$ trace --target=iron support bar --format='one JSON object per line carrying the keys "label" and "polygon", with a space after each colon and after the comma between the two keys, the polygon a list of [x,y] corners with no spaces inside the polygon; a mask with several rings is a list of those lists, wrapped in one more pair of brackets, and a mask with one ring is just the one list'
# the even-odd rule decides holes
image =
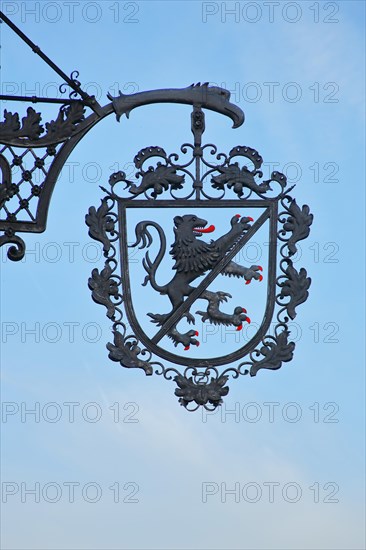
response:
{"label": "iron support bar", "polygon": [[47,103],[68,105],[77,102],[81,101],[77,99],[67,99],[47,98],[35,96],[22,96],[0,95],[0,101],[16,101],[38,103]]}
{"label": "iron support bar", "polygon": [[0,11],[0,19],[10,27],[32,50],[35,53],[61,77],[76,93],[80,95],[86,104],[90,106],[91,109],[99,115],[101,110],[101,106],[93,96],[89,96],[86,92],[84,92],[78,84],[64,73],[47,55],[18,28],[4,13]]}

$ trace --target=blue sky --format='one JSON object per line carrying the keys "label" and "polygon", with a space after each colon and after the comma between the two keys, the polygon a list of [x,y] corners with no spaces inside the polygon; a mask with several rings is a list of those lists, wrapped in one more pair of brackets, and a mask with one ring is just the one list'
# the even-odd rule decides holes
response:
{"label": "blue sky", "polygon": [[[229,119],[207,112],[205,142],[215,142],[226,153],[236,144],[248,145],[260,151],[268,170],[273,163],[297,184],[294,193],[299,204],[309,204],[315,216],[309,239],[302,242],[298,267],[305,266],[312,279],[309,301],[299,307],[293,330],[297,341],[294,359],[275,372],[261,371],[256,378],[232,381],[224,407],[214,415],[188,414],[178,403],[172,383],[121,368],[108,360],[105,345],[112,337],[104,309],[92,302],[87,284],[92,268],[103,266],[98,244],[92,245],[83,219],[89,207],[100,203],[100,185],[106,185],[111,172],[129,165],[139,148],[157,144],[172,152],[191,139],[189,107],[162,105],[140,108],[118,124],[112,115],[95,127],[73,151],[53,193],[46,233],[25,236],[28,251],[24,261],[12,264],[1,250],[2,497],[2,545],[4,549],[317,549],[364,549],[364,175],[364,2],[355,2],[225,2],[104,2],[75,2],[73,10],[67,2],[2,2],[2,10],[68,74],[78,68],[82,85],[105,105],[107,91],[127,93],[208,81],[231,90],[232,100],[244,110],[247,119],[242,127],[233,131]],[[5,26],[1,25],[1,93],[51,95],[60,79]],[[55,108],[41,107],[44,122],[56,116]],[[39,502],[25,490],[39,486]],[[16,103],[4,103],[2,109],[18,110]],[[262,238],[257,238],[260,254],[266,253]],[[76,483],[73,503],[69,491],[72,482]],[[216,335],[230,343],[231,334]],[[33,407],[40,418],[24,412]],[[269,484],[273,483],[274,499],[270,499]],[[225,494],[225,489],[236,489],[236,494]],[[211,345],[220,346],[215,334]]]}

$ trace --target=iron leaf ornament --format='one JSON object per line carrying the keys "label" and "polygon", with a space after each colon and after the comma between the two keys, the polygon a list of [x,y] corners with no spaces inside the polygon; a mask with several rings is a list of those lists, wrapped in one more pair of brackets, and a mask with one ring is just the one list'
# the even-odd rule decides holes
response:
{"label": "iron leaf ornament", "polygon": [[[238,144],[227,153],[219,152],[216,145],[202,142],[206,126],[205,111],[209,110],[229,118],[237,129],[244,123],[244,112],[230,101],[230,92],[220,87],[197,83],[184,88],[154,90],[114,96],[107,94],[108,102],[103,106],[83,89],[78,71],[66,74],[0,11],[0,17],[62,80],[59,98],[49,98],[0,95],[1,99],[29,103],[19,113],[5,109],[0,126],[0,234],[0,245],[8,245],[7,255],[10,260],[19,261],[25,254],[25,243],[18,232],[44,232],[52,193],[62,168],[77,144],[105,117],[112,115],[119,121],[140,106],[170,103],[192,106],[191,127],[193,140],[183,143],[179,152],[168,153],[161,145],[142,147],[133,160],[136,171],[132,179],[121,170],[110,175],[108,188],[100,185],[103,194],[100,205],[90,207],[85,219],[91,238],[99,242],[103,250],[104,265],[93,267],[88,283],[94,302],[105,307],[107,316],[112,324],[112,341],[107,343],[108,357],[123,367],[140,369],[147,375],[158,375],[175,384],[175,394],[182,406],[189,411],[218,408],[229,393],[229,380],[248,375],[253,378],[261,370],[276,370],[293,358],[295,343],[291,341],[289,322],[297,316],[297,307],[308,299],[311,280],[305,268],[294,265],[299,241],[308,238],[313,218],[308,205],[300,206],[290,194],[294,186],[288,187],[285,174],[273,171],[268,179],[263,179],[262,158],[255,148]],[[260,264],[246,260],[246,252],[254,237],[267,241],[266,256]],[[53,120],[43,123],[41,114],[30,103],[49,103],[57,106]]]}

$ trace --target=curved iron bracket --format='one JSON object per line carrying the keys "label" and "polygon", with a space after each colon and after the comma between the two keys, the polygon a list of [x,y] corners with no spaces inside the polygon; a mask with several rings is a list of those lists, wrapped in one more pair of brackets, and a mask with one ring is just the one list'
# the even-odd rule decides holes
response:
{"label": "curved iron bracket", "polygon": [[[203,107],[229,117],[237,128],[244,123],[244,112],[230,101],[230,92],[219,87],[211,87],[206,83],[193,85],[180,89],[160,89],[128,95],[121,94],[116,97],[108,96],[111,102],[85,118],[84,113],[87,106],[84,100],[73,100],[62,105],[56,119],[45,124],[46,131],[41,124],[41,113],[37,113],[32,107],[28,107],[27,114],[20,123],[19,114],[4,111],[4,121],[0,123],[0,170],[2,175],[0,185],[0,230],[6,231],[0,241],[0,245],[12,242],[5,236],[10,235],[13,240],[15,232],[43,232],[46,228],[47,216],[52,193],[63,166],[74,148],[93,127],[110,114],[115,113],[118,121],[124,113],[128,118],[132,109],[156,103],[175,103],[191,105],[199,108]],[[34,164],[31,169],[26,169],[23,160],[28,153]],[[33,177],[38,172],[45,176],[41,184],[34,184]],[[18,260],[23,257],[25,249],[22,245],[23,252],[17,255],[8,254],[9,259]],[[21,193],[27,181],[31,187],[26,196]],[[54,158],[46,170],[44,160]]]}
{"label": "curved iron bracket", "polygon": [[233,128],[239,128],[244,122],[244,112],[237,106],[230,102],[230,92],[222,88],[214,86],[209,86],[209,83],[198,83],[182,89],[164,89],[148,91],[129,95],[125,95],[120,92],[119,96],[113,97],[108,93],[108,98],[112,100],[113,107],[117,115],[117,121],[124,113],[128,118],[131,111],[135,108],[146,105],[158,103],[174,103],[191,105],[211,110],[229,117],[234,123]]}
{"label": "curved iron bracket", "polygon": [[[125,95],[120,92],[118,97],[107,96],[112,101],[102,107],[94,96],[89,96],[82,88],[78,71],[73,71],[69,76],[63,71],[0,10],[0,20],[6,24],[48,65],[62,78],[63,82],[60,86],[60,91],[63,95],[70,88],[69,98],[49,98],[0,95],[0,99],[32,103],[48,103],[61,104],[56,118],[43,126],[41,113],[29,106],[26,115],[20,120],[19,114],[4,110],[4,120],[0,124],[0,231],[4,232],[0,237],[0,246],[12,243],[18,246],[17,252],[12,246],[7,252],[10,260],[20,260],[24,256],[25,248],[24,241],[14,233],[19,232],[39,233],[45,231],[48,211],[53,190],[62,169],[70,154],[82,138],[99,122],[114,112],[118,121],[124,113],[128,119],[131,109],[156,103],[174,103],[191,105],[197,108],[205,108],[227,116],[233,121],[235,129],[244,123],[244,113],[240,108],[230,102],[230,92],[222,88],[199,83],[180,89],[160,89]],[[90,109],[92,113],[85,117],[86,109]]]}

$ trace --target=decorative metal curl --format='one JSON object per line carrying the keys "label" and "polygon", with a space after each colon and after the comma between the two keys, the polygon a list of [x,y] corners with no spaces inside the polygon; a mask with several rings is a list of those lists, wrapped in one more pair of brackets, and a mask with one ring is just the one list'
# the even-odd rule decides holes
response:
{"label": "decorative metal curl", "polygon": [[7,252],[8,258],[13,261],[20,261],[24,257],[26,248],[23,239],[16,235],[13,230],[9,229],[3,233],[5,234],[0,236],[0,247],[4,245],[10,244],[14,244],[16,246],[10,246]]}
{"label": "decorative metal curl", "polygon": [[[81,84],[82,83],[78,80],[77,80],[80,74],[78,70],[75,70],[71,72],[70,77],[70,83],[66,83],[66,82],[61,83],[59,87],[59,91],[62,95],[66,93],[68,88],[72,88],[72,84],[73,84],[75,88],[80,88]],[[78,98],[79,94],[78,90],[72,89],[69,93],[69,97],[70,99],[74,99]]]}

